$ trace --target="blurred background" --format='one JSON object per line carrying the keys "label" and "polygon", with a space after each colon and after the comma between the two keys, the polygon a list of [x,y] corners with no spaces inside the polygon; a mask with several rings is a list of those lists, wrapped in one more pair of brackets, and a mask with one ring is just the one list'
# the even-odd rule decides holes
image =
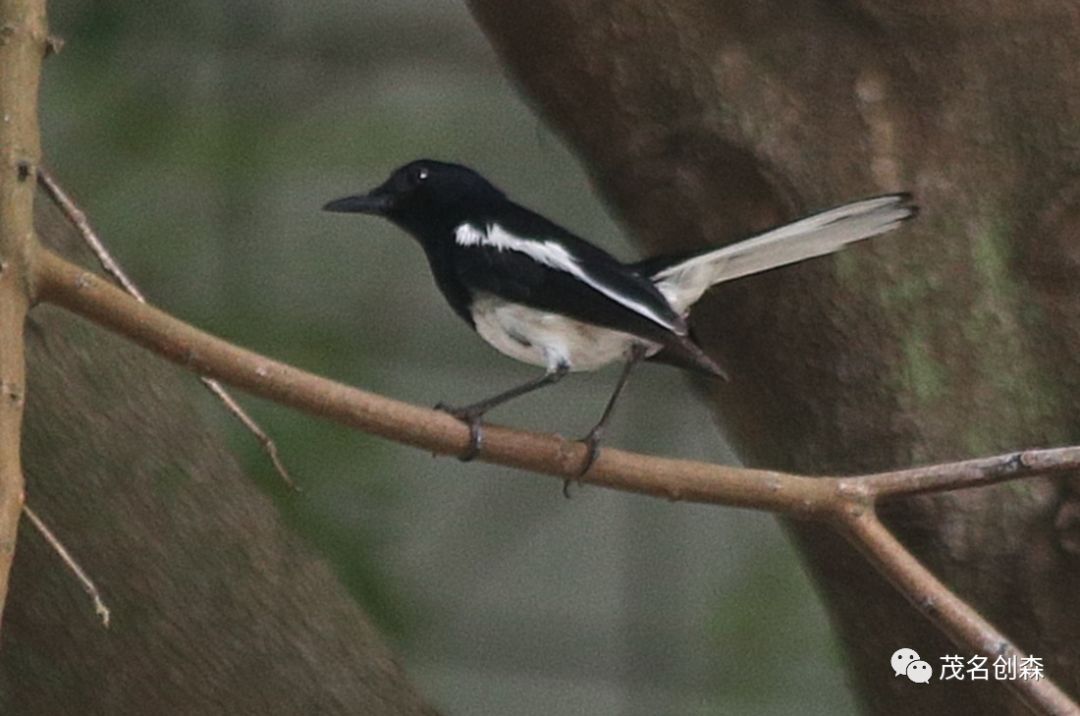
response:
{"label": "blurred background", "polygon": [[[470,402],[531,377],[534,370],[502,357],[473,335],[442,302],[417,244],[376,219],[321,213],[324,201],[371,187],[398,165],[420,156],[459,161],[477,168],[514,197],[627,259],[638,254],[598,200],[574,158],[516,93],[463,3],[450,0],[333,0],[310,4],[273,0],[104,2],[53,0],[51,28],[67,42],[61,55],[47,63],[42,102],[47,162],[84,209],[121,263],[158,306],[227,339],[338,380],[418,404]],[[677,504],[583,487],[564,500],[557,480],[441,458],[367,437],[241,396],[274,438],[305,494],[287,495],[255,442],[207,395],[201,406],[289,522],[321,552],[393,643],[416,683],[433,703],[450,714],[833,714],[854,712],[839,655],[820,605],[776,522],[768,515]],[[609,432],[609,444],[667,455],[722,462],[734,460],[688,379],[668,367],[638,370]],[[578,376],[496,412],[498,422],[578,436],[598,418],[618,373]]]}

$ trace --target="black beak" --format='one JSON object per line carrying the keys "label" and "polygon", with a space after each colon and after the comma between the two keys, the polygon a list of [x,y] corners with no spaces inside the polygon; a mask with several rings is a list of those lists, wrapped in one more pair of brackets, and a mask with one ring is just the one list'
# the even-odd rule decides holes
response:
{"label": "black beak", "polygon": [[376,190],[368,194],[361,194],[349,196],[328,202],[322,207],[324,211],[344,213],[362,213],[378,215],[384,214],[391,208],[392,196],[387,194],[380,193]]}

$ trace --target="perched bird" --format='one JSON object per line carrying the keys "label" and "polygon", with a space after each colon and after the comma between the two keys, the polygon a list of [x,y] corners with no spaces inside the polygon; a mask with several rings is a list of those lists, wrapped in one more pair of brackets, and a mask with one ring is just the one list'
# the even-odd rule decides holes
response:
{"label": "perched bird", "polygon": [[804,218],[731,245],[675,257],[659,257],[636,263],[624,263],[542,216],[514,202],[478,173],[462,165],[420,159],[395,170],[384,183],[366,193],[349,196],[325,204],[325,211],[373,214],[386,218],[416,238],[425,251],[436,283],[455,312],[495,349],[514,359],[545,368],[542,376],[477,403],[462,407],[437,406],[469,424],[472,444],[462,460],[474,458],[482,442],[481,417],[504,402],[560,380],[569,372],[595,370],[616,361],[624,362],[623,372],[599,421],[583,440],[589,449],[580,474],[584,474],[595,460],[601,435],[634,365],[643,359],[658,360],[725,379],[727,374],[699,347],[687,323],[690,308],[715,284],[838,251],[845,245],[892,230],[917,213],[907,194],[893,194],[860,200]]}

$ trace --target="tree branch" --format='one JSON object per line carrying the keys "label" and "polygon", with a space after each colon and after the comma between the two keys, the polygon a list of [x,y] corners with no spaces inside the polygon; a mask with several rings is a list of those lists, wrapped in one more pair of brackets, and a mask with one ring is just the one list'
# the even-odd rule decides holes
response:
{"label": "tree branch", "polygon": [[24,504],[23,509],[24,514],[46,542],[60,558],[76,578],[93,603],[95,611],[105,628],[109,628],[111,615],[95,583],[74,558],[66,547],[39,516],[28,505]]}
{"label": "tree branch", "polygon": [[[115,279],[128,293],[141,302],[146,302],[146,297],[111,254],[93,228],[85,214],[44,167],[39,167],[37,174],[38,182],[61,209],[97,258],[104,271]],[[258,423],[218,381],[199,375],[201,382],[256,439],[269,458],[275,470],[290,489],[300,491],[281,459],[275,442]]]}
{"label": "tree branch", "polygon": [[[993,659],[999,657],[1022,659],[1025,655],[974,608],[950,590],[917,560],[882,523],[872,509],[850,511],[838,521],[845,536],[910,603],[968,653],[981,655]],[[1075,716],[1080,710],[1076,703],[1050,679],[1017,679],[1002,682],[1038,713],[1060,716]]]}
{"label": "tree branch", "polygon": [[986,486],[1033,475],[1067,475],[1080,470],[1080,447],[1064,447],[1050,449],[1021,451],[995,456],[919,467],[864,476],[838,479],[838,490],[852,491],[876,502],[914,495]]}
{"label": "tree branch", "polygon": [[[213,377],[254,394],[357,429],[439,454],[462,455],[469,449],[469,430],[463,423],[445,413],[404,403],[334,382],[230,344],[186,324],[149,305],[139,303],[100,277],[42,248],[36,263],[39,299],[55,303],[131,339],[189,369]],[[830,485],[812,478],[628,453],[605,448],[583,482],[668,498],[769,510],[799,516],[820,512],[829,501]],[[487,426],[481,460],[564,478],[576,476],[585,454],[584,445],[561,437]]]}
{"label": "tree branch", "polygon": [[[825,522],[841,530],[894,585],[962,648],[991,655],[1016,653],[1016,648],[964,601],[949,591],[879,523],[872,506],[879,500],[936,491],[981,486],[1024,477],[1065,474],[1080,467],[1080,447],[1030,451],[956,463],[856,477],[812,477],[657,457],[606,448],[582,480],[598,486],[678,500],[757,509]],[[266,398],[360,430],[440,454],[463,455],[469,448],[469,430],[461,422],[439,411],[417,407],[330,381],[215,338],[146,304],[137,302],[103,279],[42,248],[34,265],[40,298],[63,307],[139,343],[181,365]],[[561,436],[532,433],[489,425],[479,456],[480,460],[564,478],[575,477],[586,448]],[[1005,681],[1022,698],[1045,713],[1068,713],[1076,707],[1050,679]]]}
{"label": "tree branch", "polygon": [[40,156],[40,140],[37,119],[37,96],[41,63],[45,50],[46,29],[44,0],[0,0],[0,615],[7,595],[9,573],[14,553],[18,523],[24,499],[24,482],[20,458],[21,430],[25,393],[24,327],[30,292],[29,273],[30,253],[35,246],[33,221],[34,175]]}
{"label": "tree branch", "polygon": [[[443,455],[463,455],[469,448],[469,430],[462,422],[442,412],[408,404],[337,383],[236,346],[193,327],[148,304],[136,302],[102,278],[42,248],[35,264],[39,299],[60,305],[132,340],[193,371],[209,375],[254,394],[366,432]],[[595,485],[671,499],[764,510],[796,517],[825,519],[853,507],[911,494],[979,486],[1026,477],[1063,474],[1080,468],[1080,449],[1071,447],[1023,452],[976,460],[853,477],[816,477],[658,457],[605,448],[582,481]],[[586,449],[580,444],[557,435],[526,432],[493,425],[487,427],[479,460],[563,478],[576,476]]]}

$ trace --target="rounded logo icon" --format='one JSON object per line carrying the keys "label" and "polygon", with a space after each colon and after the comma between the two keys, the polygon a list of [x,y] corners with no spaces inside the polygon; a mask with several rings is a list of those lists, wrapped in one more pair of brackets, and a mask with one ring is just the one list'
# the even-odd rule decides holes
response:
{"label": "rounded logo icon", "polygon": [[894,652],[890,660],[891,665],[894,671],[894,676],[901,676],[906,674],[908,667],[912,662],[919,661],[920,657],[918,653],[912,649],[908,648],[900,648]]}
{"label": "rounded logo icon", "polygon": [[929,683],[933,673],[932,668],[928,662],[921,660],[916,660],[908,663],[906,674],[909,679],[915,683]]}

